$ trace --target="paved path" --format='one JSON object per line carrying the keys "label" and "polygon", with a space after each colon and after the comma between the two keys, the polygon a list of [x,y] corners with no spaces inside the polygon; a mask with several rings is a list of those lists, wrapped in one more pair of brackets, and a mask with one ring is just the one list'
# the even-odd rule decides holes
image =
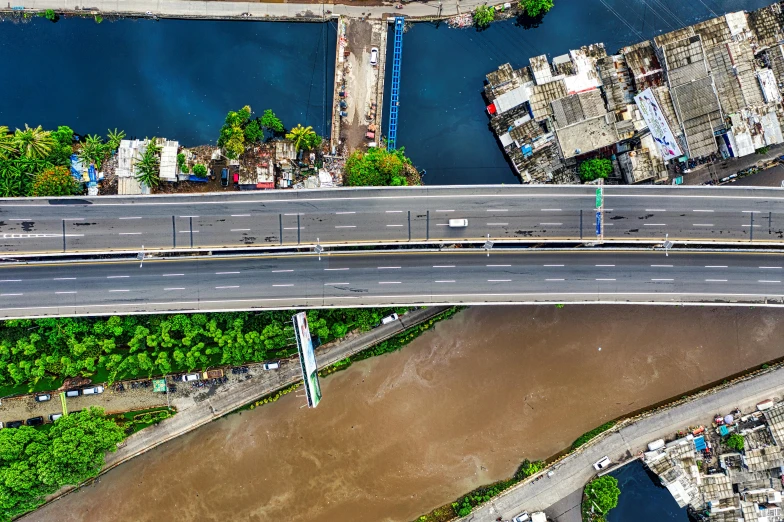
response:
{"label": "paved path", "polygon": [[574,494],[596,475],[591,465],[607,454],[613,461],[627,460],[646,448],[648,442],[661,438],[672,437],[679,429],[709,423],[716,413],[725,413],[738,407],[745,411],[752,410],[757,403],[768,398],[781,399],[784,395],[784,368],[780,368],[724,388],[714,393],[706,394],[686,403],[648,416],[604,437],[595,444],[591,444],[555,465],[553,477],[525,483],[503,494],[462,520],[471,522],[494,521],[500,516],[507,520],[524,510],[530,511],[545,510],[552,506],[558,509],[548,510],[553,515],[569,512],[575,506],[568,506],[561,500],[569,496],[572,504],[579,503],[579,496]]}
{"label": "paved path", "polygon": [[[325,17],[328,10],[331,14],[359,18],[365,17],[380,19],[401,14],[408,17],[431,19],[438,17],[445,18],[470,11],[478,5],[486,4],[485,0],[457,0],[418,2],[407,3],[403,9],[395,9],[393,3],[387,6],[373,6],[330,4],[266,3],[178,0],[9,0],[10,7],[23,7],[27,10],[40,11],[51,9],[61,12],[83,10],[130,16],[144,16],[147,11],[158,17],[223,19],[230,18],[241,18],[242,13],[250,13],[251,20],[272,19],[316,19]],[[5,4],[2,10],[9,11]]]}

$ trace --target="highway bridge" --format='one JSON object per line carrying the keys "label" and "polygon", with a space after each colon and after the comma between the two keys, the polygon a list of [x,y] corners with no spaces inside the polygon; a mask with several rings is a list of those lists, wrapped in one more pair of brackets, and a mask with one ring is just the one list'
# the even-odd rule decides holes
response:
{"label": "highway bridge", "polygon": [[636,251],[586,250],[527,250],[482,252],[478,249],[450,249],[443,251],[365,252],[325,255],[280,255],[206,256],[167,260],[10,264],[0,265],[0,318],[176,312],[403,305],[468,304],[619,303],[689,304],[694,303],[784,305],[784,255],[763,253],[691,252]]}
{"label": "highway bridge", "polygon": [[[529,243],[580,243],[596,241],[595,216],[596,186],[460,186],[452,187],[416,187],[286,191],[192,195],[127,197],[0,199],[0,256],[55,255],[96,252],[178,251],[210,251],[239,248],[252,250],[315,246],[318,242],[325,246],[480,243],[488,239],[500,242]],[[612,186],[604,188],[603,240],[610,243],[658,243],[668,234],[671,241],[687,243],[747,243],[779,245],[784,242],[784,193],[781,189],[741,188]],[[463,229],[449,228],[449,218],[466,218],[469,226]]]}

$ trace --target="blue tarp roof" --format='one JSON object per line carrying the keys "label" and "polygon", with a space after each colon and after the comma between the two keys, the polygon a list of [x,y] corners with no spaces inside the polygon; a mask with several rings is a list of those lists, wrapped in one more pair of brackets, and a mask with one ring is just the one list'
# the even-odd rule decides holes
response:
{"label": "blue tarp roof", "polygon": [[83,169],[82,163],[81,162],[76,154],[71,154],[70,159],[71,163],[70,168],[71,175],[75,178],[81,183],[82,181],[82,177],[81,173]]}
{"label": "blue tarp roof", "polygon": [[719,432],[721,436],[725,436],[729,434],[729,432],[728,428],[724,425],[723,425],[719,427]]}
{"label": "blue tarp roof", "polygon": [[706,445],[705,441],[704,436],[699,436],[694,438],[695,449],[698,451],[702,451],[706,449]]}

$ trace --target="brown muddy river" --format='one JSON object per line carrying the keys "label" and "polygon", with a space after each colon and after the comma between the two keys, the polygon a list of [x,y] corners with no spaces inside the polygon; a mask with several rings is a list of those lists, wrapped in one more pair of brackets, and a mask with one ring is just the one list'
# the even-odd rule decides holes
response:
{"label": "brown muddy river", "polygon": [[315,411],[302,407],[306,399],[290,394],[274,404],[212,423],[113,470],[96,485],[62,499],[34,514],[30,520],[75,521],[247,520],[252,521],[314,520],[321,522],[372,521],[409,521],[477,486],[512,474],[523,458],[540,459],[566,448],[577,436],[608,420],[783,355],[784,311],[766,309],[570,306],[560,309],[549,307],[487,307],[470,309],[443,323],[399,352],[369,360],[322,380],[323,401]]}

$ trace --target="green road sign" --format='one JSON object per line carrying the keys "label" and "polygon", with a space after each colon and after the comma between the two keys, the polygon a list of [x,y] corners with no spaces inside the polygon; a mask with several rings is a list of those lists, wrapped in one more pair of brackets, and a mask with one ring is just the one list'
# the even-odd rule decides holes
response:
{"label": "green road sign", "polygon": [[597,188],[596,191],[596,208],[600,208],[602,205],[602,195],[603,193],[601,188]]}

